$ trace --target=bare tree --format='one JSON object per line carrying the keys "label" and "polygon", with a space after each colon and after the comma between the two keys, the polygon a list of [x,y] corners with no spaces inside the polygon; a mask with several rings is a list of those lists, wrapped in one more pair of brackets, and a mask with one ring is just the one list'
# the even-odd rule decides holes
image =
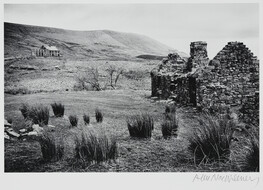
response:
{"label": "bare tree", "polygon": [[106,70],[108,72],[110,79],[110,85],[114,90],[115,88],[113,85],[113,76],[116,71],[116,67],[114,65],[110,65]]}
{"label": "bare tree", "polygon": [[121,74],[122,76],[124,69],[120,68],[117,70],[117,74],[115,80],[115,88],[117,86],[117,82]]}
{"label": "bare tree", "polygon": [[[108,73],[109,74],[110,86],[114,89],[116,88],[118,80],[120,76],[123,72],[123,69],[122,68],[118,68],[114,65],[109,65],[109,66],[106,70]],[[114,78],[114,73],[115,75],[115,81]],[[114,84],[113,86],[113,82],[114,80]]]}

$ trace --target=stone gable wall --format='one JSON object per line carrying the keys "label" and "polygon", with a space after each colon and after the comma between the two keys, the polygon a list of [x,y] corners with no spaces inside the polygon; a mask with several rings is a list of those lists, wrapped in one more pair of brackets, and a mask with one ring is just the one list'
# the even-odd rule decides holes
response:
{"label": "stone gable wall", "polygon": [[243,43],[236,42],[232,42],[227,44],[215,57],[210,63],[213,68],[204,75],[198,76],[198,80],[200,85],[200,98],[199,103],[204,107],[210,106],[216,104],[225,104],[233,106],[241,105],[246,95],[250,95],[254,93],[259,90],[259,62],[248,49]]}

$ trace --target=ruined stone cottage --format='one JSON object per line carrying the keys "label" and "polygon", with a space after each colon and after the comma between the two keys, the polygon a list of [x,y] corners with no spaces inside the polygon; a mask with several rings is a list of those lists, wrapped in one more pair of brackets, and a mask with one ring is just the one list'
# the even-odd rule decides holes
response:
{"label": "ruined stone cottage", "polygon": [[220,105],[239,106],[243,108],[244,116],[249,112],[259,115],[258,114],[259,69],[259,62],[250,50],[241,42],[229,42],[210,62],[207,56],[207,44],[204,42],[192,42],[190,46],[190,58],[186,61],[181,59],[178,54],[169,54],[167,58],[163,60],[161,64],[151,72],[152,86],[152,96],[156,96],[162,99],[171,98],[178,103],[184,105],[200,106],[202,108],[208,108],[214,106]]}
{"label": "ruined stone cottage", "polygon": [[38,49],[36,51],[36,56],[41,57],[59,57],[60,55],[60,51],[56,48],[58,47],[53,46],[43,45]]}

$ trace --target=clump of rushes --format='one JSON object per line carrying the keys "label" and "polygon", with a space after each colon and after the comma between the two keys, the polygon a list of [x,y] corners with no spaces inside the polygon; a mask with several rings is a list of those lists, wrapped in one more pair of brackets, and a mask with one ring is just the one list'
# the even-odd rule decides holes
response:
{"label": "clump of rushes", "polygon": [[151,116],[147,113],[143,113],[145,114],[141,114],[133,116],[127,119],[127,124],[129,132],[131,137],[132,137],[151,138],[152,134],[152,130],[154,129],[154,122],[152,116]]}
{"label": "clump of rushes", "polygon": [[101,123],[103,120],[103,115],[101,111],[102,110],[96,109],[95,112],[96,121],[99,123]]}
{"label": "clump of rushes", "polygon": [[56,145],[54,137],[49,134],[44,133],[41,137],[40,136],[39,142],[41,149],[42,154],[44,161],[49,162],[53,161],[57,161],[61,159],[63,157],[64,153],[64,147],[63,143],[58,145]]}
{"label": "clump of rushes", "polygon": [[69,122],[70,120],[71,127],[77,127],[78,123],[78,117],[75,115],[70,115],[69,118]]}
{"label": "clump of rushes", "polygon": [[165,118],[162,124],[161,123],[162,129],[162,133],[164,138],[166,139],[172,136],[173,136],[177,137],[178,125],[178,120],[175,114],[171,115],[173,116],[169,116],[169,118],[165,117]]}
{"label": "clump of rushes", "polygon": [[90,116],[86,114],[83,115],[84,124],[87,125],[90,123]]}
{"label": "clump of rushes", "polygon": [[28,110],[29,112],[30,108],[29,104],[25,103],[23,103],[20,108],[20,110],[24,118],[27,119],[28,115]]}
{"label": "clump of rushes", "polygon": [[53,110],[55,116],[58,117],[63,117],[64,115],[64,111],[65,109],[63,104],[59,103],[55,103],[57,102],[53,103],[52,102],[51,106]]}
{"label": "clump of rushes", "polygon": [[235,159],[238,167],[244,172],[259,172],[260,161],[259,144],[259,131],[258,127],[254,126],[251,126],[249,132],[247,129],[246,132],[248,135],[248,137],[243,138],[239,141],[237,149],[234,152],[236,153],[236,157]]}
{"label": "clump of rushes", "polygon": [[192,133],[189,137],[189,143],[188,150],[193,154],[194,160],[196,164],[204,163],[204,164],[208,163],[217,162],[225,162],[229,160],[230,152],[230,144],[235,126],[234,122],[226,117],[217,117],[209,115],[203,115],[199,120],[200,125],[194,129]]}
{"label": "clump of rushes", "polygon": [[35,124],[39,124],[40,126],[47,125],[48,125],[49,117],[49,108],[45,106],[41,105],[37,105],[35,106],[31,106],[27,108],[29,110],[26,110],[25,114],[26,116],[27,114],[26,119],[33,120],[31,121]]}
{"label": "clump of rushes", "polygon": [[98,163],[116,159],[117,157],[117,144],[116,139],[111,137],[109,138],[105,133],[101,133],[97,134],[95,132],[89,131],[88,133],[82,132],[80,136],[76,136],[75,141],[75,158],[87,162],[93,162]]}

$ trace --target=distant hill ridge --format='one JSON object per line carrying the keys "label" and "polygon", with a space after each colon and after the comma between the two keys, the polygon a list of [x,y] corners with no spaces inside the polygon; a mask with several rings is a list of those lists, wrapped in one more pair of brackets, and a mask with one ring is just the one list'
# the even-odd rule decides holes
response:
{"label": "distant hill ridge", "polygon": [[44,44],[55,46],[61,50],[63,57],[72,58],[78,57],[79,58],[116,59],[127,59],[136,57],[140,55],[144,55],[167,56],[168,53],[175,52],[184,57],[188,57],[186,53],[180,52],[146,36],[132,33],[126,33],[107,30],[77,31],[47,27],[26,25],[10,23],[4,22],[4,51],[5,57],[20,56],[28,56],[30,53]]}

